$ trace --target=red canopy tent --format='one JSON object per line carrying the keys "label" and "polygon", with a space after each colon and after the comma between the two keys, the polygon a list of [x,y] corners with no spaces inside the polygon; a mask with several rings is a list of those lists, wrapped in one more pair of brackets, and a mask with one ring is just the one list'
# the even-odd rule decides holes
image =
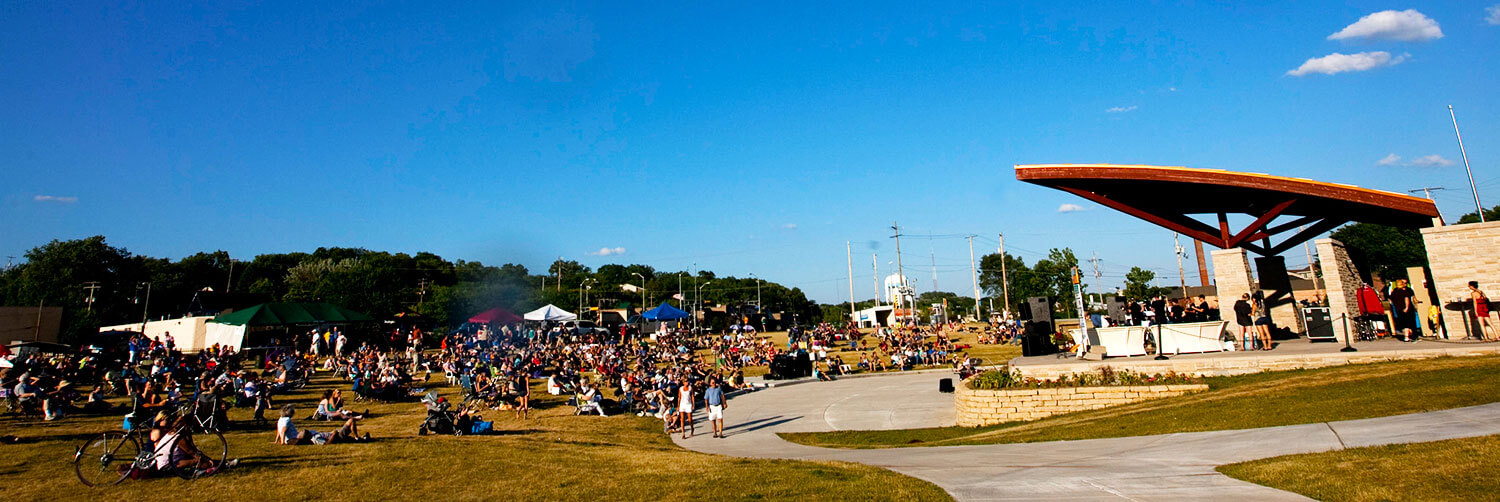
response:
{"label": "red canopy tent", "polygon": [[496,307],[477,314],[467,320],[471,323],[494,324],[511,324],[523,322],[523,317],[502,308]]}

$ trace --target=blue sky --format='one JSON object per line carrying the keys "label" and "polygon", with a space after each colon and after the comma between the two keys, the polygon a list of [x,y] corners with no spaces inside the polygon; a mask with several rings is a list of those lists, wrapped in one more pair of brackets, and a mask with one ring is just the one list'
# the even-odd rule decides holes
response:
{"label": "blue sky", "polygon": [[[0,254],[16,255],[50,240],[101,234],[136,253],[177,258],[198,250],[226,249],[236,256],[350,245],[542,268],[559,256],[590,264],[645,263],[664,269],[703,268],[797,285],[822,302],[848,298],[844,242],[854,242],[856,295],[870,297],[871,252],[878,253],[882,275],[895,257],[888,225],[901,221],[905,265],[921,291],[930,288],[935,260],[940,290],[970,291],[967,241],[926,235],[978,234],[976,253],[991,251],[997,232],[1029,263],[1056,246],[1099,255],[1107,286],[1136,264],[1177,276],[1172,233],[1065,194],[1015,182],[1012,164],[1094,162],[1182,165],[1299,176],[1396,191],[1443,185],[1435,200],[1450,219],[1473,209],[1446,105],[1457,108],[1481,197],[1500,205],[1500,13],[1489,0],[1412,6],[1383,3],[1223,5],[1203,2],[1063,6],[1056,2],[987,6],[896,3],[588,4],[443,6],[391,3],[349,9],[285,2],[212,5],[6,2],[0,8],[0,163]],[[1287,255],[1289,266],[1306,263],[1300,250]]]}

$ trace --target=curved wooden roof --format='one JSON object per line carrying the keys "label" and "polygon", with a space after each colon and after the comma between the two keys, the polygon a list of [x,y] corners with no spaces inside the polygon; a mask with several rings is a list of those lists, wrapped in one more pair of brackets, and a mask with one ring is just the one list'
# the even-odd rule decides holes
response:
{"label": "curved wooden roof", "polygon": [[[1429,227],[1439,214],[1433,201],[1407,195],[1300,178],[1170,166],[1094,164],[1015,165],[1016,179],[1069,192],[1223,248],[1242,247],[1264,254],[1274,254],[1346,222],[1357,221],[1407,228]],[[1256,222],[1239,232],[1230,233],[1224,214],[1245,213],[1257,217]],[[1302,226],[1310,227],[1280,245],[1271,246],[1269,237]],[[1220,215],[1218,229],[1187,216],[1197,214]],[[1289,223],[1270,225],[1282,216],[1297,217]]]}

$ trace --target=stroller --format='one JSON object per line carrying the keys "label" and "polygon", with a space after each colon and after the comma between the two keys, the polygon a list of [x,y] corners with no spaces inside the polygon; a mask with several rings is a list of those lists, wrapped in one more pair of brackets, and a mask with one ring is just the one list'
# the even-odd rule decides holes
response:
{"label": "stroller", "polygon": [[460,426],[459,422],[462,417],[459,413],[450,409],[450,405],[445,399],[438,397],[437,392],[429,392],[421,400],[427,411],[426,417],[419,427],[419,435],[425,435],[429,433],[462,435],[468,428]]}

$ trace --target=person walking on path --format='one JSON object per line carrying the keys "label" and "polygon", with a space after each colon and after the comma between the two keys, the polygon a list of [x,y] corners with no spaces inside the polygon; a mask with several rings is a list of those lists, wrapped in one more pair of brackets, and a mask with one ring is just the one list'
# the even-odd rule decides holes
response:
{"label": "person walking on path", "polygon": [[708,418],[711,424],[714,438],[724,438],[723,431],[723,414],[726,407],[726,401],[722,389],[722,382],[715,376],[710,382],[708,388],[705,389],[705,402],[708,407]]}
{"label": "person walking on path", "polygon": [[1475,315],[1479,323],[1481,330],[1481,338],[1486,341],[1494,340],[1491,334],[1494,330],[1494,326],[1491,322],[1489,307],[1489,301],[1486,294],[1480,289],[1478,281],[1469,281],[1468,285]]}
{"label": "person walking on path", "polygon": [[696,432],[693,416],[694,406],[694,390],[691,382],[685,375],[681,382],[681,386],[679,392],[679,423],[682,429],[682,438],[686,439]]}

